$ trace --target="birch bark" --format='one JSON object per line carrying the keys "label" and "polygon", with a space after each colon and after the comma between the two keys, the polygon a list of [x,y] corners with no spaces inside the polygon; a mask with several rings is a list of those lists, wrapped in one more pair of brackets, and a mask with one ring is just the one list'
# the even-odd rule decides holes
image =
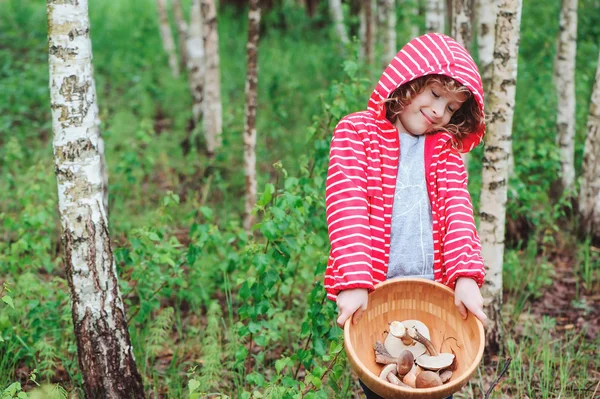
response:
{"label": "birch bark", "polygon": [[95,87],[93,80],[92,54],[87,0],[70,1],[47,0],[49,50],[49,81],[54,137],[53,143],[58,192],[58,200],[67,277],[72,301],[72,315],[78,350],[78,356],[86,398],[144,398],[142,379],[136,367],[118,282],[108,229],[108,224],[103,201],[103,182]]}
{"label": "birch bark", "polygon": [[342,9],[341,0],[329,0],[329,8],[332,19],[333,20],[336,32],[342,44],[345,45],[349,43],[349,39],[344,22],[343,10]]}
{"label": "birch bark", "polygon": [[554,76],[557,92],[557,136],[556,141],[559,149],[561,168],[561,191],[572,191],[574,187],[575,176],[574,161],[575,119],[575,67],[577,28],[577,0],[561,0],[560,25],[558,38],[557,53],[555,61]]}
{"label": "birch bark", "polygon": [[482,185],[480,205],[480,233],[482,248],[482,255],[486,268],[486,279],[483,287],[484,305],[489,321],[486,330],[487,347],[493,350],[499,349],[502,335],[502,320],[501,316],[502,300],[502,277],[508,180],[508,162],[511,150],[512,127],[515,99],[517,71],[517,61],[520,33],[521,9],[521,0],[500,0],[495,37],[495,48],[494,69],[490,98],[491,120],[487,128],[484,151]]}
{"label": "birch bark", "polygon": [[444,33],[445,25],[445,0],[426,0],[426,16],[425,14],[426,21],[426,30],[429,32],[435,32]]}
{"label": "birch bark", "polygon": [[396,4],[395,0],[385,0],[382,4],[379,14],[384,14],[386,23],[385,28],[384,47],[382,64],[385,68],[396,55],[397,51],[396,21]]}
{"label": "birch bark", "polygon": [[178,77],[180,72],[177,58],[175,46],[168,18],[166,0],[156,0],[157,8],[159,19],[159,28],[164,50],[167,53],[168,57],[169,66],[174,77]]}
{"label": "birch bark", "polygon": [[203,26],[203,39],[205,59],[204,102],[203,118],[204,124],[204,133],[207,145],[207,152],[211,157],[221,145],[222,120],[221,84],[220,67],[219,45],[217,15],[215,0],[201,0],[201,7]]}
{"label": "birch bark", "polygon": [[452,35],[455,39],[458,42],[469,51],[472,40],[472,28],[471,23],[473,8],[472,0],[453,0],[453,15],[454,21],[452,25]]}
{"label": "birch bark", "polygon": [[258,44],[259,39],[261,11],[259,5],[259,0],[250,0],[247,51],[247,77],[245,90],[246,94],[245,124],[244,133],[244,164],[246,193],[245,197],[244,228],[249,234],[254,220],[252,211],[256,203],[257,184],[256,173],[256,120],[257,98],[258,66],[257,62]]}
{"label": "birch bark", "polygon": [[490,90],[491,79],[493,70],[494,48],[494,37],[497,12],[497,0],[476,0],[480,3],[477,8],[478,18],[477,43],[478,47],[479,63],[484,89],[486,93]]}
{"label": "birch bark", "polygon": [[189,34],[187,42],[187,46],[188,62],[187,66],[188,70],[188,81],[190,90],[192,97],[192,108],[194,125],[197,125],[202,117],[204,89],[205,69],[203,29],[203,25],[201,9],[201,0],[192,0],[190,15],[190,19]]}
{"label": "birch bark", "polygon": [[591,97],[587,125],[587,133],[584,150],[583,167],[583,174],[579,197],[579,208],[581,219],[581,225],[582,233],[587,236],[590,235],[595,246],[600,244],[600,55]]}
{"label": "birch bark", "polygon": [[188,42],[188,26],[182,10],[181,0],[172,0],[173,11],[177,28],[180,51],[181,69],[186,68],[188,61],[187,40]]}

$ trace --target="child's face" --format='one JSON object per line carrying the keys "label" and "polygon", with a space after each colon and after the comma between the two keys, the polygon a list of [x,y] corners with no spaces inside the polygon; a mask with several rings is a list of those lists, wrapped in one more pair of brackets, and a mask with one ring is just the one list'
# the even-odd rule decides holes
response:
{"label": "child's face", "polygon": [[412,100],[400,113],[396,122],[396,126],[400,132],[405,132],[415,135],[421,135],[437,131],[448,124],[452,116],[462,105],[467,99],[467,95],[463,93],[450,92],[439,83],[433,82],[425,86],[422,92],[415,96]]}

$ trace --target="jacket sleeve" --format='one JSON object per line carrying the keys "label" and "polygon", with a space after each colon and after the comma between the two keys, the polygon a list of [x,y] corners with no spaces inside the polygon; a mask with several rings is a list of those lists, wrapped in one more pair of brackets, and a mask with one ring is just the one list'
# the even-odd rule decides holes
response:
{"label": "jacket sleeve", "polygon": [[329,166],[326,184],[326,211],[331,250],[325,280],[325,286],[330,298],[334,298],[342,290],[357,288],[373,289],[371,246],[371,237],[368,210],[367,189],[367,153],[365,145],[352,122],[347,118],[343,118],[336,128],[331,142]]}
{"label": "jacket sleeve", "polygon": [[461,277],[468,277],[474,279],[480,288],[484,281],[485,269],[481,252],[481,245],[474,219],[472,202],[467,188],[468,178],[464,163],[460,155],[454,150],[448,148],[445,174],[446,184],[442,185],[446,191],[444,196],[445,218],[442,222],[445,232],[443,236],[443,268],[445,272],[445,284],[454,290],[457,279]]}

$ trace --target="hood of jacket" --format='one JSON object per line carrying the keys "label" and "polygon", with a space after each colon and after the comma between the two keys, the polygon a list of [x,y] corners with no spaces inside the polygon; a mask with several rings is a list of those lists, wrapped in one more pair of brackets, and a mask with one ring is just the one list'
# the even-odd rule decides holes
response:
{"label": "hood of jacket", "polygon": [[[438,74],[453,78],[468,88],[472,93],[483,114],[484,112],[484,96],[481,77],[476,64],[465,48],[449,36],[437,33],[431,33],[415,38],[405,45],[397,54],[384,71],[368,102],[368,110],[375,113],[378,119],[385,119],[385,107],[383,103],[396,88],[408,82],[425,75]],[[462,152],[469,152],[481,142],[485,131],[485,126],[483,122],[477,130],[462,139]]]}

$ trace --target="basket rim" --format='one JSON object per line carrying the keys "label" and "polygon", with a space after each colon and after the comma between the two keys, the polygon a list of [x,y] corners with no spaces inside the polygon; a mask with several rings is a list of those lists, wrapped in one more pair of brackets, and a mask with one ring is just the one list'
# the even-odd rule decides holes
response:
{"label": "basket rim", "polygon": [[[454,385],[460,385],[459,389],[467,383],[464,378],[455,380],[441,386],[432,388],[420,388],[417,392],[413,389],[407,389],[384,380],[372,372],[365,366],[360,361],[353,347],[347,343],[351,342],[350,331],[354,314],[352,317],[348,318],[344,325],[344,331],[345,349],[352,358],[356,364],[362,371],[389,388],[395,390],[399,393],[408,393],[412,394],[419,393],[428,394],[441,392],[447,390]],[[384,286],[400,283],[423,283],[439,289],[444,290],[448,293],[453,295],[454,291],[448,287],[440,283],[431,280],[420,278],[412,278],[399,277],[390,279],[377,284],[369,295],[376,290]],[[468,312],[468,316],[474,317],[479,331],[479,350],[473,363],[463,372],[463,376],[471,376],[479,365],[483,356],[485,345],[485,334],[483,324],[479,319]]]}

